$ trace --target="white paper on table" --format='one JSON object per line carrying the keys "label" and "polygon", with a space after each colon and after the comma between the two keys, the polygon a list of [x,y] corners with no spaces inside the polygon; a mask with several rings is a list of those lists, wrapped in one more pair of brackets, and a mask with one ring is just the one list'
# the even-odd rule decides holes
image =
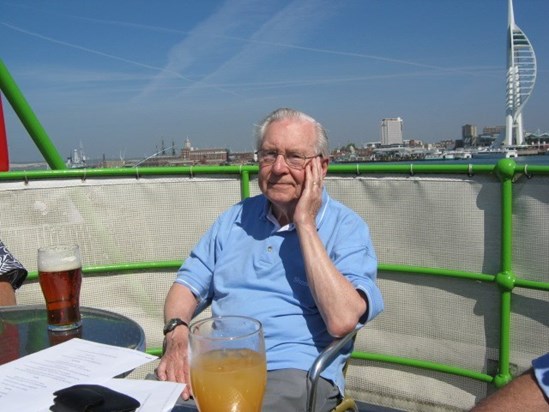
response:
{"label": "white paper on table", "polygon": [[4,412],[12,411],[16,412],[23,411],[30,412],[48,410],[53,403],[53,392],[63,388],[82,383],[92,383],[101,384],[116,376],[156,359],[157,357],[136,350],[93,342],[77,338],[34,353],[0,366],[0,403]]}
{"label": "white paper on table", "polygon": [[132,397],[139,401],[141,405],[136,412],[168,412],[172,410],[177,400],[184,388],[186,384],[172,382],[148,380],[120,379],[112,379],[102,384],[104,386]]}

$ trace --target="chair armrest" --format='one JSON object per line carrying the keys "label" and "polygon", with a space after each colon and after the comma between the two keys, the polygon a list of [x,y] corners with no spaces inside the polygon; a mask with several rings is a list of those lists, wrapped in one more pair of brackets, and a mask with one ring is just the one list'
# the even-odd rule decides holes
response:
{"label": "chair armrest", "polygon": [[358,328],[341,338],[336,338],[321,352],[312,365],[307,374],[308,383],[309,387],[307,401],[307,412],[314,412],[316,405],[316,399],[317,383],[323,370],[328,366],[341,350],[349,341],[353,340],[357,333],[360,329]]}

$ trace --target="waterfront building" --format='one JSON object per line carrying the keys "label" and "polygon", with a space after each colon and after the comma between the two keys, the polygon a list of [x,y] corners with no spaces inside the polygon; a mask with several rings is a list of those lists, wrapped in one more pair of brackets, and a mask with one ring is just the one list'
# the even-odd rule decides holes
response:
{"label": "waterfront building", "polygon": [[195,164],[222,164],[227,163],[228,159],[228,149],[218,148],[199,149],[191,150],[184,148],[181,153],[181,158],[185,161],[189,161]]}
{"label": "waterfront building", "polygon": [[523,119],[522,115],[523,109],[533,90],[535,83],[537,70],[535,53],[530,42],[524,33],[516,24],[514,18],[514,13],[512,0],[508,1],[508,27],[507,50],[507,80],[506,101],[506,124],[504,145],[510,146],[514,144],[519,145],[524,144],[523,127]]}
{"label": "waterfront building", "polygon": [[381,146],[394,146],[403,144],[403,119],[399,117],[395,118],[386,118],[382,119],[381,126]]}
{"label": "waterfront building", "polygon": [[477,127],[474,125],[468,124],[466,124],[462,126],[462,135],[463,145],[467,147],[474,146],[477,144],[477,139],[478,135],[477,131]]}
{"label": "waterfront building", "polygon": [[547,150],[549,150],[549,132],[544,132],[538,131],[534,133],[526,133],[525,138],[526,145],[527,144],[533,146],[542,147],[546,149]]}
{"label": "waterfront building", "polygon": [[482,130],[482,134],[485,135],[497,136],[505,132],[506,126],[502,125],[498,126],[488,126],[483,128]]}
{"label": "waterfront building", "polygon": [[181,152],[180,159],[184,162],[191,164],[224,164],[228,162],[229,156],[229,150],[222,148],[215,148],[197,149],[192,147],[191,143],[189,138],[187,138],[184,146]]}
{"label": "waterfront building", "polygon": [[229,163],[234,164],[251,164],[257,162],[257,156],[255,152],[230,152],[229,155],[228,159]]}

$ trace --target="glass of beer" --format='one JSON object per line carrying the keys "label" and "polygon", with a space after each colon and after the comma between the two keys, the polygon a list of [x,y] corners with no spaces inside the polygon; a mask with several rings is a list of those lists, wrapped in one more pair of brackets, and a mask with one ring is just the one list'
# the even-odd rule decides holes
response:
{"label": "glass of beer", "polygon": [[262,325],[259,321],[248,317],[238,316],[223,316],[205,319],[194,322],[190,327],[189,341],[190,349],[190,368],[192,392],[200,412],[260,412],[267,379],[265,348]]}
{"label": "glass of beer", "polygon": [[81,327],[80,304],[80,292],[82,280],[82,268],[80,251],[78,245],[56,245],[38,249],[38,262],[39,282],[46,302],[48,326],[49,331],[66,331]]}

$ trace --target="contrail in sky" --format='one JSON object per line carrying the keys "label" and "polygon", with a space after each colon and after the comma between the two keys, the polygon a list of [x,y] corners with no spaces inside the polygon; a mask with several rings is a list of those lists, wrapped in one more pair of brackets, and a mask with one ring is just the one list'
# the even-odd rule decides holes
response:
{"label": "contrail in sky", "polygon": [[[471,74],[477,74],[473,71],[465,71],[459,68],[451,68],[420,63],[414,61],[398,59],[387,57],[353,52],[341,51],[330,49],[317,48],[285,43],[258,40],[236,36],[211,34],[211,37],[216,37],[228,40],[235,40],[248,43],[259,44],[284,48],[341,56],[364,58],[386,62],[405,65],[438,70],[449,72],[455,72]],[[173,33],[187,35],[191,32],[181,30],[120,21],[85,18],[81,18],[86,20],[105,24],[122,26],[161,32]]]}
{"label": "contrail in sky", "polygon": [[[111,54],[88,48],[46,36],[15,26],[5,22],[0,22],[3,25],[13,30],[47,41],[64,46],[87,52],[133,65],[144,68],[171,74],[179,78],[187,81],[193,83],[195,80],[182,75],[180,73],[161,67],[146,64],[117,56]],[[224,92],[239,96],[238,94],[232,91],[223,89],[218,87],[213,87]]]}
{"label": "contrail in sky", "polygon": [[[425,64],[407,60],[397,59],[389,57],[328,49],[309,47],[285,43],[265,41],[235,36],[213,34],[210,36],[221,38],[228,40],[235,40],[243,42],[259,44],[291,49],[341,56],[364,58],[397,64],[440,70],[446,72],[453,72],[464,73],[472,75],[477,75],[476,71],[464,71],[459,68],[451,68]],[[175,29],[121,21],[90,18],[72,15],[65,15],[65,16],[77,19],[104,24],[122,26],[154,31],[187,35],[192,32]],[[147,68],[159,70],[167,73],[171,73],[190,82],[191,80],[179,74],[163,68],[147,65],[137,62],[120,58],[93,50],[73,45],[33,33],[5,23],[2,23],[6,26],[19,31],[61,44],[107,57],[110,57],[125,62]]]}
{"label": "contrail in sky", "polygon": [[1,24],[13,30],[47,41],[90,53],[98,55],[130,64],[149,69],[154,70],[166,71],[180,78],[191,82],[192,80],[183,76],[178,73],[164,69],[165,68],[145,64],[96,50],[77,45],[67,42],[59,40],[26,30],[8,23],[2,22]]}

